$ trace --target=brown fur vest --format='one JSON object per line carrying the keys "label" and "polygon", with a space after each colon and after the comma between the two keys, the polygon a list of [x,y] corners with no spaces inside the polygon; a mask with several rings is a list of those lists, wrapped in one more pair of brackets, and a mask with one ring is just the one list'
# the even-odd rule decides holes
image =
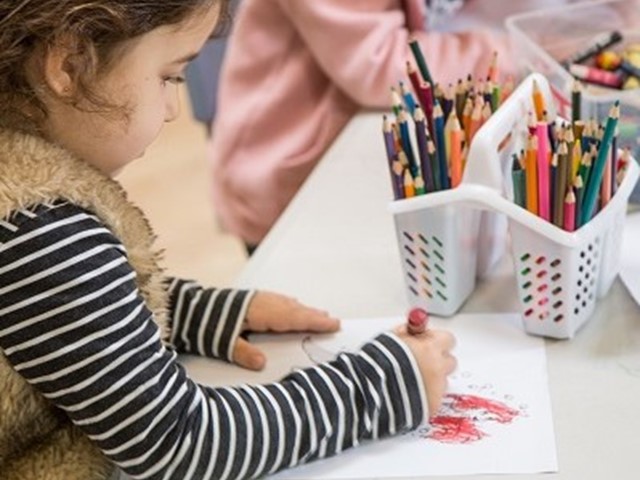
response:
{"label": "brown fur vest", "polygon": [[[136,283],[148,306],[154,313],[155,320],[166,334],[166,291],[162,284],[162,271],[158,264],[159,254],[152,249],[154,238],[151,228],[140,210],[129,202],[123,189],[117,182],[59,148],[36,137],[0,130],[0,219],[9,219],[13,211],[60,199],[65,199],[96,214],[126,248],[129,262],[137,274]],[[72,425],[64,413],[56,408],[12,369],[5,356],[0,352],[0,480],[88,480],[108,478],[114,468],[88,438]]]}

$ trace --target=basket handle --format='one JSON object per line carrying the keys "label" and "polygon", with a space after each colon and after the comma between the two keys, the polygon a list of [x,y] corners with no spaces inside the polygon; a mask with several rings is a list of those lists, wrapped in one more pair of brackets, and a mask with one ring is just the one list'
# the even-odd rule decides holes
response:
{"label": "basket handle", "polygon": [[503,166],[499,160],[501,157],[500,152],[514,141],[516,135],[526,135],[526,119],[529,111],[533,110],[533,86],[534,80],[542,92],[549,118],[556,118],[555,106],[548,83],[545,77],[536,73],[532,73],[522,81],[510,96],[482,126],[475,135],[471,144],[467,163],[462,181],[463,184],[480,184],[502,193],[503,179]]}

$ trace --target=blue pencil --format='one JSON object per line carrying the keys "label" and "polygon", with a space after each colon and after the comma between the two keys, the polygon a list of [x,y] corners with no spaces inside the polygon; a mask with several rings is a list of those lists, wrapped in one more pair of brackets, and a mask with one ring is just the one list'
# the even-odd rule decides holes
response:
{"label": "blue pencil", "polygon": [[398,116],[398,123],[400,130],[400,134],[402,146],[407,158],[411,175],[415,177],[419,174],[418,163],[415,157],[411,140],[408,123],[409,121],[406,111],[402,107]]}
{"label": "blue pencil", "polygon": [[436,139],[436,152],[439,165],[440,181],[440,185],[442,189],[449,189],[450,185],[446,152],[444,130],[444,119],[442,110],[439,103],[437,101],[434,107],[434,127]]}
{"label": "blue pencil", "polygon": [[429,158],[427,146],[427,128],[425,116],[421,108],[417,105],[414,118],[418,151],[420,159],[420,168],[425,185],[426,192],[428,193],[435,190],[435,184],[432,175],[432,170]]}

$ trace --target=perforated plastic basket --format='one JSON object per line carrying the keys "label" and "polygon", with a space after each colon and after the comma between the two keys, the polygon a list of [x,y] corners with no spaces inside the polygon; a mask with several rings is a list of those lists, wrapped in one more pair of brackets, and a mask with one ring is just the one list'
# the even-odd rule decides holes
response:
{"label": "perforated plastic basket", "polygon": [[524,80],[502,106],[483,126],[474,137],[462,183],[458,188],[392,202],[389,207],[394,216],[399,247],[410,303],[424,307],[435,314],[448,316],[455,313],[474,289],[476,278],[486,274],[505,249],[506,242],[505,219],[508,219],[518,292],[525,329],[530,333],[558,338],[571,338],[593,312],[596,300],[606,294],[619,270],[619,253],[627,201],[640,173],[635,161],[630,162],[624,179],[610,203],[576,232],[566,232],[513,203],[513,188],[510,172],[511,154],[524,148],[527,135],[527,113],[533,109],[532,101],[533,81],[537,82],[544,95],[551,119],[556,116],[546,78],[534,73]]}
{"label": "perforated plastic basket", "polygon": [[411,304],[421,306],[436,314],[448,316],[455,313],[474,288],[477,257],[477,247],[480,218],[478,211],[458,205],[445,205],[440,207],[419,209],[396,215],[395,219],[406,284]]}

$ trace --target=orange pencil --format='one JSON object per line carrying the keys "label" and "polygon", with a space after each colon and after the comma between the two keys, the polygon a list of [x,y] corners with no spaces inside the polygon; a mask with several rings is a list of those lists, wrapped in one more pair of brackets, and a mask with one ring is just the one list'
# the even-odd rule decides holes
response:
{"label": "orange pencil", "polygon": [[459,120],[454,115],[452,127],[450,131],[450,161],[451,183],[452,188],[454,188],[461,183],[463,169],[462,154],[462,139],[463,133],[460,126]]}
{"label": "orange pencil", "polygon": [[404,176],[404,192],[405,198],[410,198],[415,196],[416,194],[413,177],[411,175],[409,169],[405,169]]}
{"label": "orange pencil", "polygon": [[445,145],[445,152],[446,158],[450,160],[451,156],[451,132],[454,123],[457,119],[456,114],[454,109],[452,109],[447,119],[444,127]]}
{"label": "orange pencil", "polygon": [[538,187],[537,164],[537,138],[534,136],[530,136],[527,145],[525,157],[526,196],[526,204],[527,210],[536,215],[538,214]]}

